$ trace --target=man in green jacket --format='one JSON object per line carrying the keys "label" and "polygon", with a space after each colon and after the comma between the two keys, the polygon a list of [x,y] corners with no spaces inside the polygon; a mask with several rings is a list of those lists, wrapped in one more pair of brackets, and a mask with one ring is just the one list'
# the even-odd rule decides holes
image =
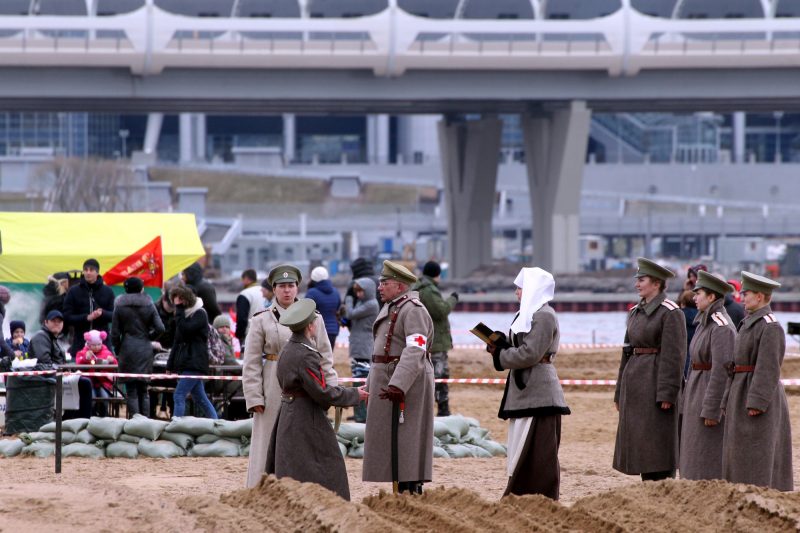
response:
{"label": "man in green jacket", "polygon": [[[452,347],[452,341],[448,316],[455,306],[458,300],[458,294],[454,292],[446,299],[443,298],[438,286],[440,280],[441,268],[439,264],[433,261],[428,261],[423,268],[423,275],[411,289],[419,292],[419,298],[426,308],[433,321],[434,329],[433,341],[430,347],[435,379],[449,379],[448,352]],[[447,383],[436,383],[435,388],[435,397],[438,408],[438,416],[450,416],[448,393],[449,389]]]}

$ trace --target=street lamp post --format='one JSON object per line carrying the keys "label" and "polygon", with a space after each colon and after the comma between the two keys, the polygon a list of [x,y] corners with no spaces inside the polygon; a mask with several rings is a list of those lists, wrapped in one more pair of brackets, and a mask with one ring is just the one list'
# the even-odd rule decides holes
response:
{"label": "street lamp post", "polygon": [[122,147],[122,159],[127,159],[127,139],[129,136],[130,131],[126,129],[122,129],[118,132],[121,139]]}

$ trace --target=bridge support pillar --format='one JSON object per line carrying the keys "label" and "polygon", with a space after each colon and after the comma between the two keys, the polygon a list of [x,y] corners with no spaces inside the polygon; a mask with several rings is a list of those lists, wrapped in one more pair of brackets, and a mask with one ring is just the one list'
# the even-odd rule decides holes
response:
{"label": "bridge support pillar", "polygon": [[188,162],[205,159],[206,145],[206,114],[181,113],[179,116],[179,136],[180,162]]}
{"label": "bridge support pillar", "polygon": [[295,115],[290,113],[286,113],[282,115],[283,123],[283,156],[284,164],[289,164],[295,160],[296,144],[296,126]]}
{"label": "bridge support pillar", "polygon": [[455,121],[446,118],[438,123],[438,130],[448,227],[448,253],[450,277],[463,277],[482,265],[491,263],[492,258],[492,220],[495,201],[499,154],[501,141],[502,121],[495,117],[466,121]]}
{"label": "bridge support pillar", "polygon": [[567,108],[522,117],[530,200],[533,214],[533,251],[534,265],[556,273],[577,271],[579,263],[579,220],[582,183],[590,126],[591,112],[583,101],[572,101]]}
{"label": "bridge support pillar", "polygon": [[389,159],[389,116],[385,114],[367,115],[367,140],[366,144],[367,162],[373,164],[387,164]]}

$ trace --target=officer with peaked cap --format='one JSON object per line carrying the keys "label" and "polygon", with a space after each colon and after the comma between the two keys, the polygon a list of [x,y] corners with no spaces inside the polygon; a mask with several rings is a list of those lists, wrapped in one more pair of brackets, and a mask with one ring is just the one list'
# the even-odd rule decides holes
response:
{"label": "officer with peaked cap", "polygon": [[402,422],[398,424],[398,478],[400,492],[422,493],[422,483],[432,480],[432,457],[434,390],[434,374],[429,351],[433,335],[433,324],[429,313],[418,298],[418,292],[408,290],[417,280],[416,276],[403,266],[389,261],[384,261],[378,289],[384,304],[373,325],[374,341],[372,361],[367,383],[372,399],[368,402],[363,469],[363,481],[392,482],[392,416],[394,403],[399,404]]}
{"label": "officer with peaked cap", "polygon": [[740,324],[733,350],[733,362],[729,366],[729,379],[723,406],[726,410],[722,464],[723,478],[731,482],[752,484],[787,491],[793,491],[791,428],[787,400],[780,376],[785,350],[785,332],[770,308],[772,293],[780,284],[768,278],[743,271],[741,292],[747,315]]}
{"label": "officer with peaked cap", "polygon": [[[321,354],[312,345],[312,338],[316,336],[318,324],[315,301],[309,299],[300,299],[281,315],[280,324],[290,329],[292,334],[287,344],[282,349],[277,366],[276,376],[282,392],[279,413],[272,433],[267,460],[267,473],[282,477],[289,477],[298,481],[316,483],[336,493],[345,500],[350,500],[348,480],[345,466],[334,431],[326,419],[325,411],[331,406],[343,407],[356,405],[360,399],[367,400],[367,394],[363,387],[358,389],[333,386],[327,383],[320,364]],[[325,334],[324,325],[321,334]]]}
{"label": "officer with peaked cap", "polygon": [[[267,455],[271,433],[280,407],[281,390],[276,377],[279,354],[292,335],[291,329],[280,323],[281,317],[297,299],[298,287],[303,278],[300,271],[295,265],[283,264],[271,269],[268,279],[274,290],[274,302],[269,309],[256,313],[251,319],[245,343],[242,373],[242,382],[247,410],[253,413],[253,427],[248,466],[247,488],[257,485],[265,471]],[[317,328],[309,344],[321,354],[320,363],[328,385],[337,385],[338,377],[333,367],[333,353],[326,333],[322,316],[316,313],[316,322],[323,325]]]}
{"label": "officer with peaked cap", "polygon": [[613,468],[625,474],[640,475],[644,481],[674,477],[678,462],[678,411],[676,407],[682,379],[682,371],[687,345],[686,322],[678,304],[666,298],[666,280],[675,276],[670,270],[647,258],[639,258],[635,285],[640,301],[630,310],[614,400],[619,416],[613,464]]}
{"label": "officer with peaked cap", "polygon": [[679,467],[681,478],[694,480],[711,479],[722,479],[722,452],[724,424],[721,403],[727,381],[726,365],[731,360],[736,332],[732,321],[725,309],[725,295],[734,289],[722,277],[699,270],[694,289],[694,297],[699,313],[695,319],[696,329],[690,345],[691,370],[683,392]]}

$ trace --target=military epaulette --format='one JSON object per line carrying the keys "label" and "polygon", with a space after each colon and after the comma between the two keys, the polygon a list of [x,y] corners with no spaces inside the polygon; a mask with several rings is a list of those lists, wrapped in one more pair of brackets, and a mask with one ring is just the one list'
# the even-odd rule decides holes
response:
{"label": "military epaulette", "polygon": [[680,308],[678,304],[668,299],[666,299],[660,304],[665,307],[669,310],[676,310]]}
{"label": "military epaulette", "polygon": [[259,311],[253,314],[253,317],[255,317],[261,314],[265,313],[270,309],[266,309]]}
{"label": "military epaulette", "polygon": [[762,318],[769,324],[777,323],[777,320],[774,315],[775,314],[769,313]]}
{"label": "military epaulette", "polygon": [[729,325],[728,319],[726,317],[722,312],[717,312],[711,315],[711,319],[719,326],[725,326]]}
{"label": "military epaulette", "polygon": [[424,307],[424,304],[417,298],[412,298],[410,301],[415,305],[419,307]]}

